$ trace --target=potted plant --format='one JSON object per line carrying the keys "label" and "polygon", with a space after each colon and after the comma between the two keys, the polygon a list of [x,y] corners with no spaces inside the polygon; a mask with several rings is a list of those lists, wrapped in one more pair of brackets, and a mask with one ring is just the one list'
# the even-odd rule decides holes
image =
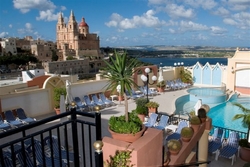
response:
{"label": "potted plant", "polygon": [[164,92],[166,85],[165,81],[163,81],[165,80],[161,81],[156,84],[158,91],[159,92]]}
{"label": "potted plant", "polygon": [[60,88],[62,87],[58,88],[54,88],[54,106],[55,104],[54,109],[56,113],[56,114],[60,114],[60,99],[61,95],[64,95],[65,98],[67,93],[66,90],[66,88]]}
{"label": "potted plant", "polygon": [[242,119],[242,126],[248,128],[247,137],[246,139],[240,139],[239,142],[240,149],[239,154],[240,154],[240,158],[245,161],[250,162],[250,141],[246,140],[248,139],[250,140],[249,134],[250,130],[250,109],[249,109],[245,107],[241,104],[237,103],[232,104],[240,108],[243,113],[241,114],[236,114],[233,118],[233,120],[240,119]]}
{"label": "potted plant", "polygon": [[191,139],[193,135],[193,133],[194,133],[192,128],[188,127],[184,127],[183,129],[182,127],[181,133],[181,137],[182,141],[187,142],[189,142]]}
{"label": "potted plant", "polygon": [[136,100],[136,107],[135,111],[138,116],[143,123],[145,119],[146,114],[147,115],[148,114],[146,104],[148,102],[146,98],[139,98],[137,99]]}
{"label": "potted plant", "polygon": [[198,116],[200,119],[203,124],[205,122],[207,118],[206,111],[204,108],[200,108],[199,110],[198,108]]}
{"label": "potted plant", "polygon": [[159,103],[152,101],[150,101],[144,106],[148,107],[148,112],[150,112],[153,113],[151,112],[157,113],[157,108],[159,107]]}
{"label": "potted plant", "polygon": [[113,156],[110,155],[110,160],[106,160],[108,161],[104,162],[104,166],[107,167],[133,167],[134,165],[129,163],[131,163],[131,159],[130,161],[132,151],[128,150],[116,150],[115,155]]}
{"label": "potted plant", "polygon": [[182,145],[180,141],[175,139],[170,139],[167,144],[168,148],[168,152],[169,151],[171,155],[177,155],[181,149]]}
{"label": "potted plant", "polygon": [[128,101],[127,96],[125,92],[131,93],[132,87],[138,87],[133,79],[134,72],[135,74],[139,68],[135,68],[139,66],[137,59],[129,59],[126,52],[120,53],[114,51],[114,56],[111,57],[109,62],[104,59],[106,66],[101,72],[102,77],[107,79],[108,84],[106,85],[106,89],[112,92],[116,91],[117,87],[119,87],[120,94],[124,96],[125,113],[124,115],[115,117],[116,116],[112,116],[109,121],[109,130],[113,138],[126,141],[128,142],[132,142],[140,138],[145,130],[145,127],[140,120],[137,115],[133,114],[128,112]]}
{"label": "potted plant", "polygon": [[201,122],[200,118],[197,116],[193,116],[190,118],[190,122],[192,129],[193,127],[194,132],[197,132],[200,126]]}

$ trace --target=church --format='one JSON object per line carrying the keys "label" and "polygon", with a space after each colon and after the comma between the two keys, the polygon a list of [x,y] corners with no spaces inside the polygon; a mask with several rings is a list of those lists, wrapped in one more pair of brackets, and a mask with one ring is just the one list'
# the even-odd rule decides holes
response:
{"label": "church", "polygon": [[96,35],[98,34],[90,33],[89,31],[89,27],[84,18],[82,18],[81,22],[78,24],[75,18],[73,11],[71,11],[67,25],[64,21],[64,19],[62,13],[59,14],[58,21],[56,27],[56,37],[57,49],[59,50],[57,54],[59,57],[59,61],[61,61],[66,60],[68,56],[72,56],[77,59],[82,59],[87,57],[91,59],[103,59],[103,55],[100,52],[100,43],[99,36]]}

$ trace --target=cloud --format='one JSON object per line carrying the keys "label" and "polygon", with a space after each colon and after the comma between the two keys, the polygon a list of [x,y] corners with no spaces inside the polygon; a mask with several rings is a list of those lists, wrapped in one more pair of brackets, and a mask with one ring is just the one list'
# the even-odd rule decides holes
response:
{"label": "cloud", "polygon": [[47,10],[45,11],[40,11],[39,14],[41,16],[37,17],[36,16],[36,20],[41,20],[50,21],[54,21],[58,19],[58,17],[59,13],[55,14],[54,15],[52,10]]}
{"label": "cloud", "polygon": [[53,2],[52,2],[49,0],[13,0],[14,7],[19,10],[23,13],[27,13],[28,12],[32,9],[43,10],[54,10],[56,7]]}
{"label": "cloud", "polygon": [[179,30],[181,30],[181,32],[192,31],[199,31],[210,30],[208,29],[210,28],[205,25],[200,24],[192,22],[193,21],[181,21],[180,24]]}
{"label": "cloud", "polygon": [[0,38],[6,38],[4,37],[8,36],[8,32],[1,32],[0,34]]}
{"label": "cloud", "polygon": [[224,23],[229,25],[236,26],[237,28],[250,30],[250,13],[244,12],[239,12],[241,13],[237,13],[233,15],[230,17],[224,18],[223,21]]}
{"label": "cloud", "polygon": [[141,16],[134,16],[130,19],[128,18],[124,18],[120,15],[116,13],[113,13],[110,18],[111,19],[110,21],[105,23],[106,26],[111,27],[117,27],[120,32],[124,30],[125,29],[132,29],[140,27],[155,27],[153,28],[159,27],[166,24],[166,22],[164,21],[160,21],[157,16],[156,18],[154,15],[155,15],[155,11],[151,10],[149,10]]}
{"label": "cloud", "polygon": [[9,28],[12,28],[12,24],[9,24]]}
{"label": "cloud", "polygon": [[64,6],[62,6],[60,7],[62,11],[66,10],[67,8]]}
{"label": "cloud", "polygon": [[250,5],[249,0],[230,0],[226,1],[232,10],[243,11],[249,9],[250,9]]}
{"label": "cloud", "polygon": [[213,36],[214,35],[220,36],[225,34],[226,31],[227,33],[227,30],[223,28],[221,28],[217,26],[214,26],[210,27],[210,28]]}
{"label": "cloud", "polygon": [[217,7],[217,2],[216,2],[213,0],[184,0],[183,2],[191,6],[196,8],[201,7],[206,10],[209,10],[215,7],[216,5]]}
{"label": "cloud", "polygon": [[167,4],[163,10],[172,18],[179,19],[177,18],[191,19],[195,17],[195,13],[193,9],[189,8],[190,9],[186,9],[184,6],[180,5],[179,6],[176,4],[168,4],[168,6]]}
{"label": "cloud", "polygon": [[33,27],[31,23],[26,23],[25,26],[25,28],[19,29],[17,30],[19,34],[29,34],[33,33]]}
{"label": "cloud", "polygon": [[213,12],[214,14],[220,16],[224,17],[229,15],[230,14],[229,10],[228,10],[223,7],[219,7],[216,11]]}

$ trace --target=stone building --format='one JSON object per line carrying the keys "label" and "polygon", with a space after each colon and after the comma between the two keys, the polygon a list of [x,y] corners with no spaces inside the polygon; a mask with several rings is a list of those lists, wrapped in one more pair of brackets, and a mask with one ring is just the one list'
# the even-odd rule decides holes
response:
{"label": "stone building", "polygon": [[57,24],[56,28],[57,32],[57,49],[59,49],[59,60],[65,60],[69,56],[75,56],[77,59],[89,57],[99,57],[103,58],[103,56],[100,51],[100,47],[99,45],[100,41],[98,36],[95,34],[89,33],[89,27],[84,18],[83,17],[79,25],[76,21],[73,11],[72,10],[69,19],[68,24],[65,23],[63,18],[62,13],[59,15]]}
{"label": "stone building", "polygon": [[0,41],[2,49],[2,54],[6,54],[11,53],[12,55],[16,55],[17,53],[16,43],[16,39],[14,38],[4,38]]}

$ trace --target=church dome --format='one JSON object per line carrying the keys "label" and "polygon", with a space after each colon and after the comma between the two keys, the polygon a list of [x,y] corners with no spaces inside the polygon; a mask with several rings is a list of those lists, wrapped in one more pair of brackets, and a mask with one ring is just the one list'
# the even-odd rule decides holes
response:
{"label": "church dome", "polygon": [[89,27],[87,23],[86,23],[84,18],[82,18],[82,20],[80,24],[79,23],[79,27]]}

